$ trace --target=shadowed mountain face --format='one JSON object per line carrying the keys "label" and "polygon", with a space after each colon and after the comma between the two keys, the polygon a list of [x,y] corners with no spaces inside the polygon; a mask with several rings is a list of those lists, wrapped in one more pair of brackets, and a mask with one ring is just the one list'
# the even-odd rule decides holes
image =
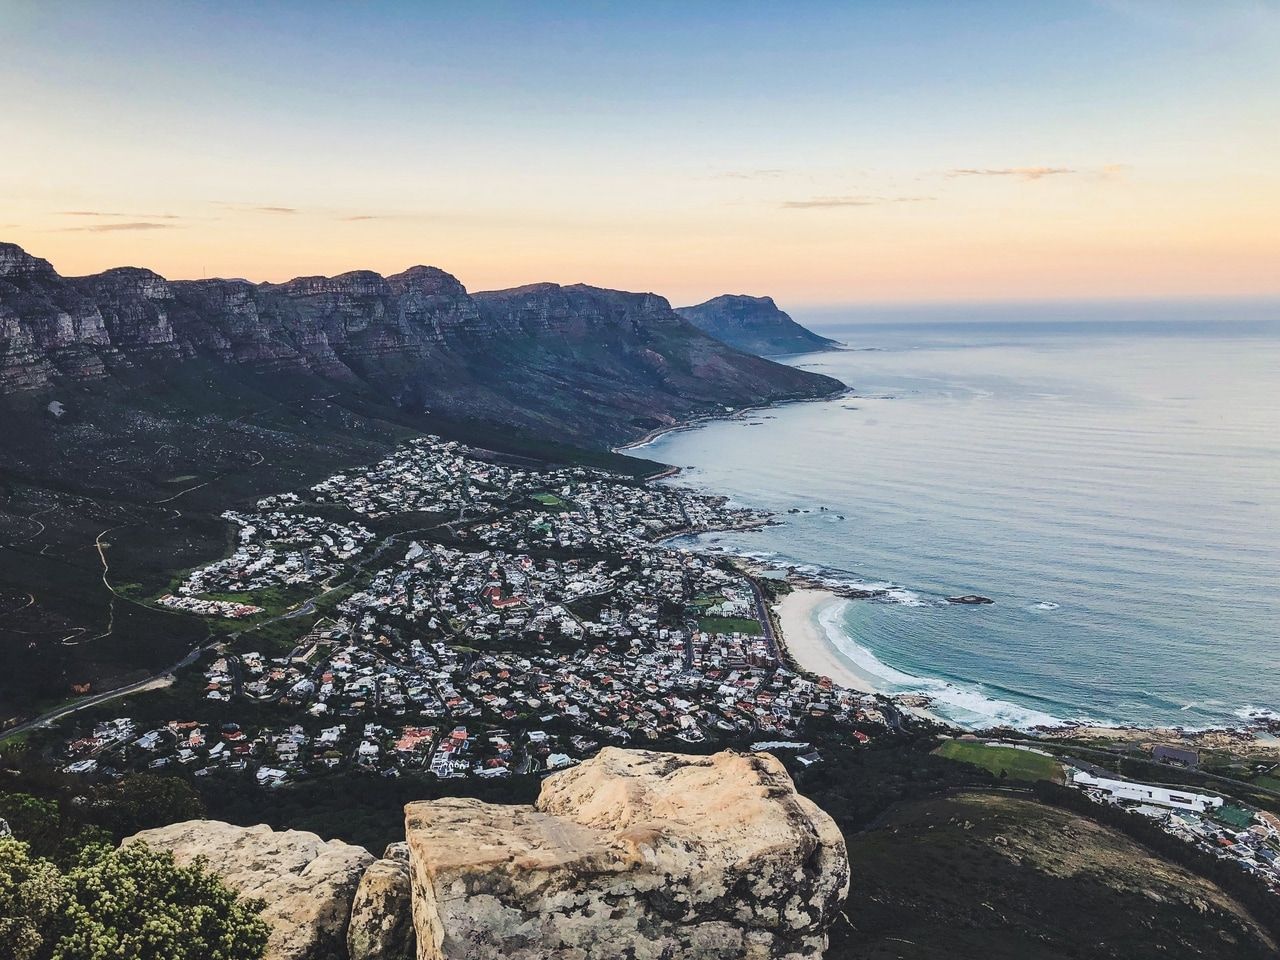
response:
{"label": "shadowed mountain face", "polygon": [[839,346],[838,342],[818,335],[799,324],[778,308],[772,298],[725,294],[695,306],[677,308],[676,313],[707,334],[737,349],[758,355],[771,356],[802,353],[830,349]]}
{"label": "shadowed mountain face", "polygon": [[366,271],[262,285],[238,280],[169,281],[145,269],[119,268],[86,278],[61,278],[50,264],[11,244],[0,244],[0,393],[43,391],[61,384],[107,377],[123,368],[138,369],[158,361],[210,360],[256,373],[304,374],[359,388],[410,412],[428,410],[458,419],[504,424],[591,446],[620,442],[660,426],[731,407],[828,394],[840,388],[838,381],[746,355],[706,335],[676,314],[662,296],[547,283],[471,296],[451,274],[420,265],[388,278]]}

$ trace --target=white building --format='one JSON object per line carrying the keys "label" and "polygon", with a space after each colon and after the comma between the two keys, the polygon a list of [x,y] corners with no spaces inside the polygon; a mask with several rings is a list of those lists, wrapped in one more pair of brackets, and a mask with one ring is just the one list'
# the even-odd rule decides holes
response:
{"label": "white building", "polygon": [[1083,771],[1077,770],[1072,773],[1072,784],[1080,788],[1096,790],[1108,794],[1114,799],[1204,813],[1209,809],[1219,809],[1225,801],[1220,797],[1200,794],[1133,782],[1114,780],[1096,777]]}

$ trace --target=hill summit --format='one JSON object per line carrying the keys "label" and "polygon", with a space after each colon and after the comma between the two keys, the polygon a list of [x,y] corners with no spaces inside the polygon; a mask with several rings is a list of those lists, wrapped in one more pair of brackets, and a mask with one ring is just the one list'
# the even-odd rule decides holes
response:
{"label": "hill summit", "polygon": [[839,342],[816,334],[796,322],[786,313],[779,309],[772,298],[732,294],[725,294],[694,306],[677,308],[676,312],[704,332],[739,350],[763,356],[772,356],[802,353],[839,348]]}

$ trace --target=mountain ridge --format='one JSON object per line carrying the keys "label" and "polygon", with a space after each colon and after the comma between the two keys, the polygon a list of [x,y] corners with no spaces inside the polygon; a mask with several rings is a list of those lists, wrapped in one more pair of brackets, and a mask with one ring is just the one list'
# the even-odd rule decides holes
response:
{"label": "mountain ridge", "polygon": [[740,294],[723,294],[697,305],[675,308],[675,312],[706,333],[737,349],[763,356],[776,356],[835,349],[841,346],[839,342],[816,334],[795,321],[777,306],[772,297]]}
{"label": "mountain ridge", "polygon": [[659,426],[737,406],[828,395],[844,387],[839,382],[734,350],[700,332],[658,294],[609,290],[582,284],[542,283],[474,294],[441,268],[418,265],[388,276],[365,270],[257,284],[242,280],[170,280],[142,267],[119,267],[85,277],[61,277],[50,263],[13,244],[0,244],[0,394],[48,390],[58,384],[103,378],[122,366],[203,358],[261,373],[305,373],[360,386],[407,409],[434,409],[465,419],[476,417],[595,446],[624,441]]}

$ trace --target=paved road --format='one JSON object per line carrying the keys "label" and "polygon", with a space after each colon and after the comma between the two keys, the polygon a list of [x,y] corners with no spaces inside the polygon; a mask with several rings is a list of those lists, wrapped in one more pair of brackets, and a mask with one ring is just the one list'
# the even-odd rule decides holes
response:
{"label": "paved road", "polygon": [[0,733],[0,742],[23,733],[50,725],[61,718],[85,709],[138,692],[159,679],[165,678],[192,664],[208,649],[216,644],[210,643],[191,650],[179,661],[168,668],[131,684],[80,699],[10,728]]}
{"label": "paved road", "polygon": [[762,626],[763,635],[770,646],[771,654],[776,661],[781,663],[781,654],[777,638],[775,634],[772,617],[762,590],[757,581],[751,575],[743,574],[753,592],[757,618]]}

